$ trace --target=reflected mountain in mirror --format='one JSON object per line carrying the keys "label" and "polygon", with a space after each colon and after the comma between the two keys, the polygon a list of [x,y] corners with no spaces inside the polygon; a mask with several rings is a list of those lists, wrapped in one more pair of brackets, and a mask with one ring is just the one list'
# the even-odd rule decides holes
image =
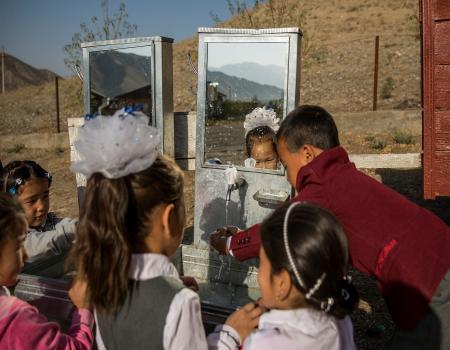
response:
{"label": "reflected mountain in mirror", "polygon": [[144,113],[151,117],[152,106],[151,85],[151,46],[133,47],[132,48],[98,51],[91,52],[89,57],[90,71],[90,114],[99,113],[106,115],[112,115],[117,110],[130,105],[142,104]]}
{"label": "reflected mountain in mirror", "polygon": [[[284,100],[287,71],[287,43],[251,42],[231,42],[227,43],[208,43],[206,96],[205,117],[206,122],[205,143],[205,161],[211,164],[214,158],[213,164],[229,164],[273,170],[280,169],[277,155],[273,140],[277,126],[273,125],[274,119],[281,120],[284,110]],[[244,123],[247,117],[252,119],[253,130],[244,130]]]}

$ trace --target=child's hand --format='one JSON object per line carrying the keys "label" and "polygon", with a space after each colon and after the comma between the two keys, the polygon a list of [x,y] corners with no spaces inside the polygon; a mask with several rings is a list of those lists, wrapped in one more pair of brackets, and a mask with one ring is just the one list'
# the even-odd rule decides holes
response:
{"label": "child's hand", "polygon": [[237,227],[233,226],[229,226],[227,227],[223,227],[218,229],[214,232],[210,234],[210,243],[211,245],[218,253],[222,255],[226,255],[228,254],[227,243],[227,238],[240,231],[241,230]]}
{"label": "child's hand", "polygon": [[261,308],[262,312],[263,313],[264,313],[270,310],[269,308],[264,305],[264,302],[261,296],[260,298],[259,298],[255,301],[255,305]]}
{"label": "child's hand", "polygon": [[185,286],[190,289],[196,292],[200,291],[199,290],[199,286],[197,282],[194,277],[188,276],[180,276],[180,278],[184,285]]}
{"label": "child's hand", "polygon": [[86,292],[87,288],[87,284],[84,280],[77,278],[76,278],[72,286],[68,292],[70,298],[76,307],[80,309],[80,308],[89,309],[90,305],[87,299]]}
{"label": "child's hand", "polygon": [[236,330],[240,337],[242,344],[245,339],[258,325],[260,317],[264,310],[258,306],[254,303],[249,303],[229,316],[225,323],[231,327]]}

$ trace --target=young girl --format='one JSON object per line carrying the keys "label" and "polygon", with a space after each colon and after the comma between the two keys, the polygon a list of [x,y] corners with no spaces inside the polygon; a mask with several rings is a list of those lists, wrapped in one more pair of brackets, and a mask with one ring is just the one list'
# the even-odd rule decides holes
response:
{"label": "young girl", "polygon": [[251,334],[242,345],[244,349],[322,349],[355,349],[351,321],[348,315],[356,304],[358,296],[347,275],[348,256],[346,236],[338,222],[331,214],[317,206],[296,202],[291,204],[287,203],[276,210],[261,226],[260,264],[258,278],[261,294],[260,304],[271,310],[260,317],[259,330]]}
{"label": "young girl", "polygon": [[[80,215],[76,241],[71,256],[79,274],[86,277],[88,299],[94,304],[97,327],[96,340],[98,349],[206,349],[207,345],[201,318],[199,296],[191,290],[183,287],[176,269],[170,260],[181,243],[185,221],[185,208],[183,198],[183,173],[174,162],[156,151],[159,139],[156,129],[148,125],[148,119],[141,116],[116,116],[110,117],[99,116],[86,122],[75,145],[82,160],[72,165],[73,171],[82,173],[88,177],[84,205]],[[237,342],[256,326],[260,309],[248,305],[245,310],[231,317],[214,346]]]}
{"label": "young girl", "polygon": [[278,167],[278,156],[276,151],[275,134],[279,127],[279,118],[276,118],[276,113],[271,109],[262,108],[258,107],[245,116],[244,128],[246,131],[246,151],[248,157],[243,164],[247,167],[251,167],[276,170]]}
{"label": "young girl", "polygon": [[46,349],[90,349],[93,342],[93,335],[92,330],[94,322],[93,314],[87,309],[83,282],[77,281],[69,292],[69,296],[78,309],[73,313],[72,324],[67,334],[61,333],[57,323],[50,322],[34,307],[23,301],[11,296],[6,286],[12,286],[17,283],[17,278],[23,266],[23,261],[27,256],[23,245],[27,232],[27,223],[22,207],[7,194],[0,192],[0,349],[21,349],[25,350]]}
{"label": "young girl", "polygon": [[76,220],[67,218],[62,220],[49,212],[49,190],[52,180],[51,175],[34,161],[24,160],[26,161],[14,161],[6,165],[2,174],[2,190],[15,197],[24,209],[29,229],[24,245],[27,251],[28,257],[24,269],[24,273],[36,274],[49,277],[60,277],[63,273],[64,259],[75,237],[75,228]]}

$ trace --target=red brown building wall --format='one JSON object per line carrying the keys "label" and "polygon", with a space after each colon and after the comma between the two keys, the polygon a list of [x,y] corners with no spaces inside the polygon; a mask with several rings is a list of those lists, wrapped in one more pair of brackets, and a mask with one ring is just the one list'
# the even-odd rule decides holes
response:
{"label": "red brown building wall", "polygon": [[421,5],[422,33],[422,69],[423,127],[423,144],[424,198],[433,198],[440,196],[450,196],[450,0],[422,0]]}

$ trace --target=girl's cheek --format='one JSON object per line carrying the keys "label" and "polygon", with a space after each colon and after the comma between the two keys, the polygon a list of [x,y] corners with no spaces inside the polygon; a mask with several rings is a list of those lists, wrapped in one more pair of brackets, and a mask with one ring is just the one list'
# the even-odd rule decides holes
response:
{"label": "girl's cheek", "polygon": [[33,216],[34,218],[32,211],[30,213],[30,210],[26,208],[24,208],[25,215],[27,222],[28,225],[31,225],[33,222]]}

